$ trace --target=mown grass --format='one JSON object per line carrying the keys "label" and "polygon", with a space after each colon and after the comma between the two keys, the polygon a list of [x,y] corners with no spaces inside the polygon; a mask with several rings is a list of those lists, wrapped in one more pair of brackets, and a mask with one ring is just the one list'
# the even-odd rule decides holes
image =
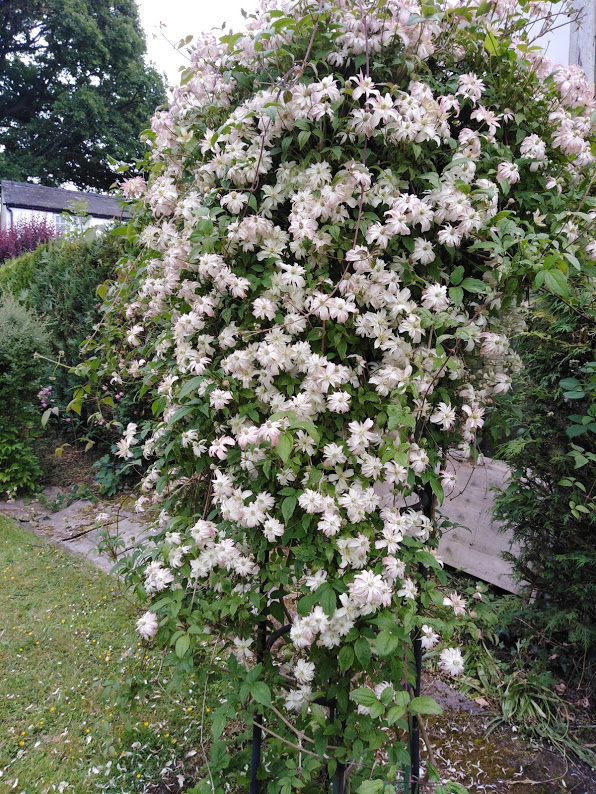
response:
{"label": "mown grass", "polygon": [[169,791],[184,787],[192,778],[196,742],[204,718],[202,697],[196,696],[191,689],[169,697],[161,687],[152,687],[152,694],[135,700],[124,716],[106,699],[103,684],[108,678],[124,682],[134,668],[139,678],[154,678],[159,660],[139,643],[134,624],[139,609],[122,593],[118,581],[0,516],[0,726],[0,790],[19,793],[64,791],[73,794],[163,791],[162,781],[174,786]]}

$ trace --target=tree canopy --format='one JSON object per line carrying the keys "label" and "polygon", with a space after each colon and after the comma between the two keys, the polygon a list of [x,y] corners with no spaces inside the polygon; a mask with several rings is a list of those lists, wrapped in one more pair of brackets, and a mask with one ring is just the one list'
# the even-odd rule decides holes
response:
{"label": "tree canopy", "polygon": [[55,185],[70,181],[81,187],[107,189],[115,178],[107,157],[131,161],[143,153],[138,137],[155,108],[165,100],[163,80],[157,71],[143,63],[146,46],[135,0],[4,0],[0,5],[0,177],[21,180],[36,177],[44,184]]}

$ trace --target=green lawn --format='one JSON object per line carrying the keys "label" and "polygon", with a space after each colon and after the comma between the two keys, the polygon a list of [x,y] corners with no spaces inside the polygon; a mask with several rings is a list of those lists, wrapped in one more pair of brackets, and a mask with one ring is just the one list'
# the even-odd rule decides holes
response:
{"label": "green lawn", "polygon": [[65,553],[7,519],[0,518],[0,790],[21,793],[64,791],[69,794],[105,791],[117,793],[154,791],[162,778],[173,784],[179,774],[187,777],[193,766],[188,754],[200,729],[202,699],[188,690],[181,696],[168,698],[160,688],[149,697],[139,698],[124,719],[104,697],[102,684],[112,676],[121,681],[144,666],[145,679],[154,676],[159,661],[153,654],[144,658],[145,650],[139,645],[134,625],[139,609],[121,592],[117,580],[93,568],[89,563]]}

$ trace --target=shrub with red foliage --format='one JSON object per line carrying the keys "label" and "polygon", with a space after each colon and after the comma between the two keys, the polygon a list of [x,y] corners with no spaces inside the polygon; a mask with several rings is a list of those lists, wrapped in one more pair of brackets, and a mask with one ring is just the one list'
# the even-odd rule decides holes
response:
{"label": "shrub with red foliage", "polygon": [[31,251],[55,236],[54,224],[50,222],[44,217],[35,216],[31,219],[17,221],[10,229],[0,230],[0,263],[17,256],[27,251]]}

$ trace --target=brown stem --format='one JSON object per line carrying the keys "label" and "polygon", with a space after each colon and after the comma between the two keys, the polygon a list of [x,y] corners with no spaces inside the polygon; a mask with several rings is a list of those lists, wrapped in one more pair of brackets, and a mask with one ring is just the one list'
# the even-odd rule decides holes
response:
{"label": "brown stem", "polygon": [[[306,749],[303,747],[287,740],[265,726],[257,722],[253,718],[253,723],[259,728],[289,746],[301,752],[312,756],[316,758],[320,757],[318,754]],[[323,756],[326,758],[328,756]]]}

